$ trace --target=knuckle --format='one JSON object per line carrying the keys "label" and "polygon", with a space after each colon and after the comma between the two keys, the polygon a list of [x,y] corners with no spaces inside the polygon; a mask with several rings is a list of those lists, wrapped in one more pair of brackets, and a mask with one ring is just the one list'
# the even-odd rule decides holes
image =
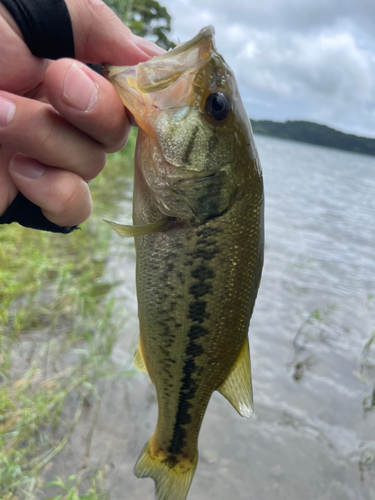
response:
{"label": "knuckle", "polygon": [[90,180],[97,176],[103,169],[106,161],[106,153],[103,145],[88,136],[83,132],[69,124],[52,108],[47,108],[38,113],[35,123],[34,141],[33,142],[43,154],[43,162],[55,167],[62,167],[80,174],[86,181]]}
{"label": "knuckle", "polygon": [[46,108],[42,108],[40,112],[37,114],[35,122],[35,143],[42,149],[46,151],[53,151],[55,154],[62,149],[63,149],[66,144],[66,136],[61,126],[61,119],[57,112],[52,109],[52,107]]}
{"label": "knuckle", "polygon": [[[119,21],[117,17],[112,10],[104,1],[100,0],[86,0],[92,10],[95,19],[94,23],[100,17],[100,22],[104,22],[108,25],[110,29],[117,27]],[[130,29],[128,27],[124,27],[124,32],[130,33]]]}
{"label": "knuckle", "polygon": [[86,6],[90,6],[89,7],[94,10],[92,11],[102,14],[104,9],[104,13],[105,11],[106,4],[101,0],[86,0]]}

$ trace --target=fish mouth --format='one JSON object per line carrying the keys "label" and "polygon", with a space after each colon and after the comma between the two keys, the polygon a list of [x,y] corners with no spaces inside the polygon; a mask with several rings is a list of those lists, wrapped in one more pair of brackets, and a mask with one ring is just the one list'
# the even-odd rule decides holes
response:
{"label": "fish mouth", "polygon": [[[199,31],[197,35],[189,41],[181,43],[174,48],[161,55],[153,57],[145,63],[140,64],[146,64],[152,60],[152,64],[162,62],[171,58],[177,56],[198,46],[202,43],[203,40],[207,39],[207,45],[211,50],[216,51],[216,47],[214,39],[215,31],[214,27],[212,25],[208,25]],[[115,66],[103,64],[102,69],[104,75],[108,80],[125,71],[135,73],[134,66]]]}
{"label": "fish mouth", "polygon": [[[198,75],[217,52],[214,39],[214,27],[209,25],[204,28],[192,39],[179,45],[174,49],[134,66],[118,66],[104,65],[103,70],[106,77],[116,88],[126,108],[130,110],[139,126],[148,133],[150,129],[150,117],[155,112],[160,113],[179,103],[179,107],[193,106],[196,100],[197,87],[194,83]],[[206,78],[203,73],[204,81],[199,83],[199,89],[205,84]]]}
{"label": "fish mouth", "polygon": [[178,55],[183,53],[197,46],[205,39],[211,39],[214,48],[215,50],[215,45],[214,41],[215,31],[214,27],[212,25],[208,25],[199,31],[199,32],[195,37],[188,41],[182,43],[178,45],[173,49],[171,49],[165,53],[152,59],[156,60],[161,61],[165,59],[169,59],[172,56]]}

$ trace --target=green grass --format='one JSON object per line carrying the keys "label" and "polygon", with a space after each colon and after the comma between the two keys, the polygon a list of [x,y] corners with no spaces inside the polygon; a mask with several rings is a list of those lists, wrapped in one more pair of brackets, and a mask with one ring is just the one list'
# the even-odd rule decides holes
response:
{"label": "green grass", "polygon": [[[76,231],[68,235],[51,234],[23,228],[16,224],[0,227],[0,495],[1,499],[12,500],[24,498],[85,499],[90,500],[107,498],[100,469],[83,481],[81,471],[76,471],[68,478],[59,477],[46,483],[45,473],[49,463],[62,450],[69,439],[81,415],[81,410],[88,398],[100,399],[99,382],[120,375],[111,361],[111,354],[118,335],[118,329],[113,317],[114,305],[108,294],[113,284],[103,280],[112,230],[100,219],[115,216],[117,205],[129,188],[129,177],[132,171],[135,137],[132,133],[127,149],[111,156],[103,173],[90,184],[94,205],[93,216]],[[77,402],[70,421],[62,423],[61,418],[68,400]],[[57,443],[52,431],[59,425],[65,429],[65,435]],[[56,496],[46,496],[52,488]]]}

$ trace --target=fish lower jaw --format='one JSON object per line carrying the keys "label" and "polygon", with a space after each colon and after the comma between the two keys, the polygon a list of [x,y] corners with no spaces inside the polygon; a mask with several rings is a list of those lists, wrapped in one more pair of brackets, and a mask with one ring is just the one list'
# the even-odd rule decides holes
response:
{"label": "fish lower jaw", "polygon": [[109,79],[125,71],[131,67],[127,66],[119,66],[107,65],[103,65],[102,68],[103,68],[103,72],[106,78]]}

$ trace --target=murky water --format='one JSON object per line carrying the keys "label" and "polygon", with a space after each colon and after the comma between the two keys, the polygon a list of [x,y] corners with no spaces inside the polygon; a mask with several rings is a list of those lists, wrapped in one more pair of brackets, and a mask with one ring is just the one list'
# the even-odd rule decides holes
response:
{"label": "murky water", "polygon": [[[266,196],[266,244],[264,272],[250,332],[255,408],[253,419],[241,419],[221,395],[214,393],[207,411],[200,436],[200,459],[188,500],[227,500],[232,498],[262,500],[375,500],[375,342],[370,340],[375,324],[375,158],[258,136],[256,140],[264,172]],[[139,373],[132,378],[119,380],[106,386],[99,413],[89,408],[74,434],[70,448],[65,453],[64,463],[80,463],[84,454],[90,424],[95,417],[88,470],[101,467],[106,471],[106,484],[113,500],[145,500],[153,498],[154,485],[151,479],[138,480],[131,472],[139,453],[155,427],[157,411],[154,390],[146,375]],[[107,274],[118,281],[115,296],[123,315],[122,335],[114,352],[114,359],[119,365],[126,364],[135,345],[138,333],[135,293],[133,244],[114,235],[112,251]],[[130,220],[131,204],[124,201],[125,221]]]}

